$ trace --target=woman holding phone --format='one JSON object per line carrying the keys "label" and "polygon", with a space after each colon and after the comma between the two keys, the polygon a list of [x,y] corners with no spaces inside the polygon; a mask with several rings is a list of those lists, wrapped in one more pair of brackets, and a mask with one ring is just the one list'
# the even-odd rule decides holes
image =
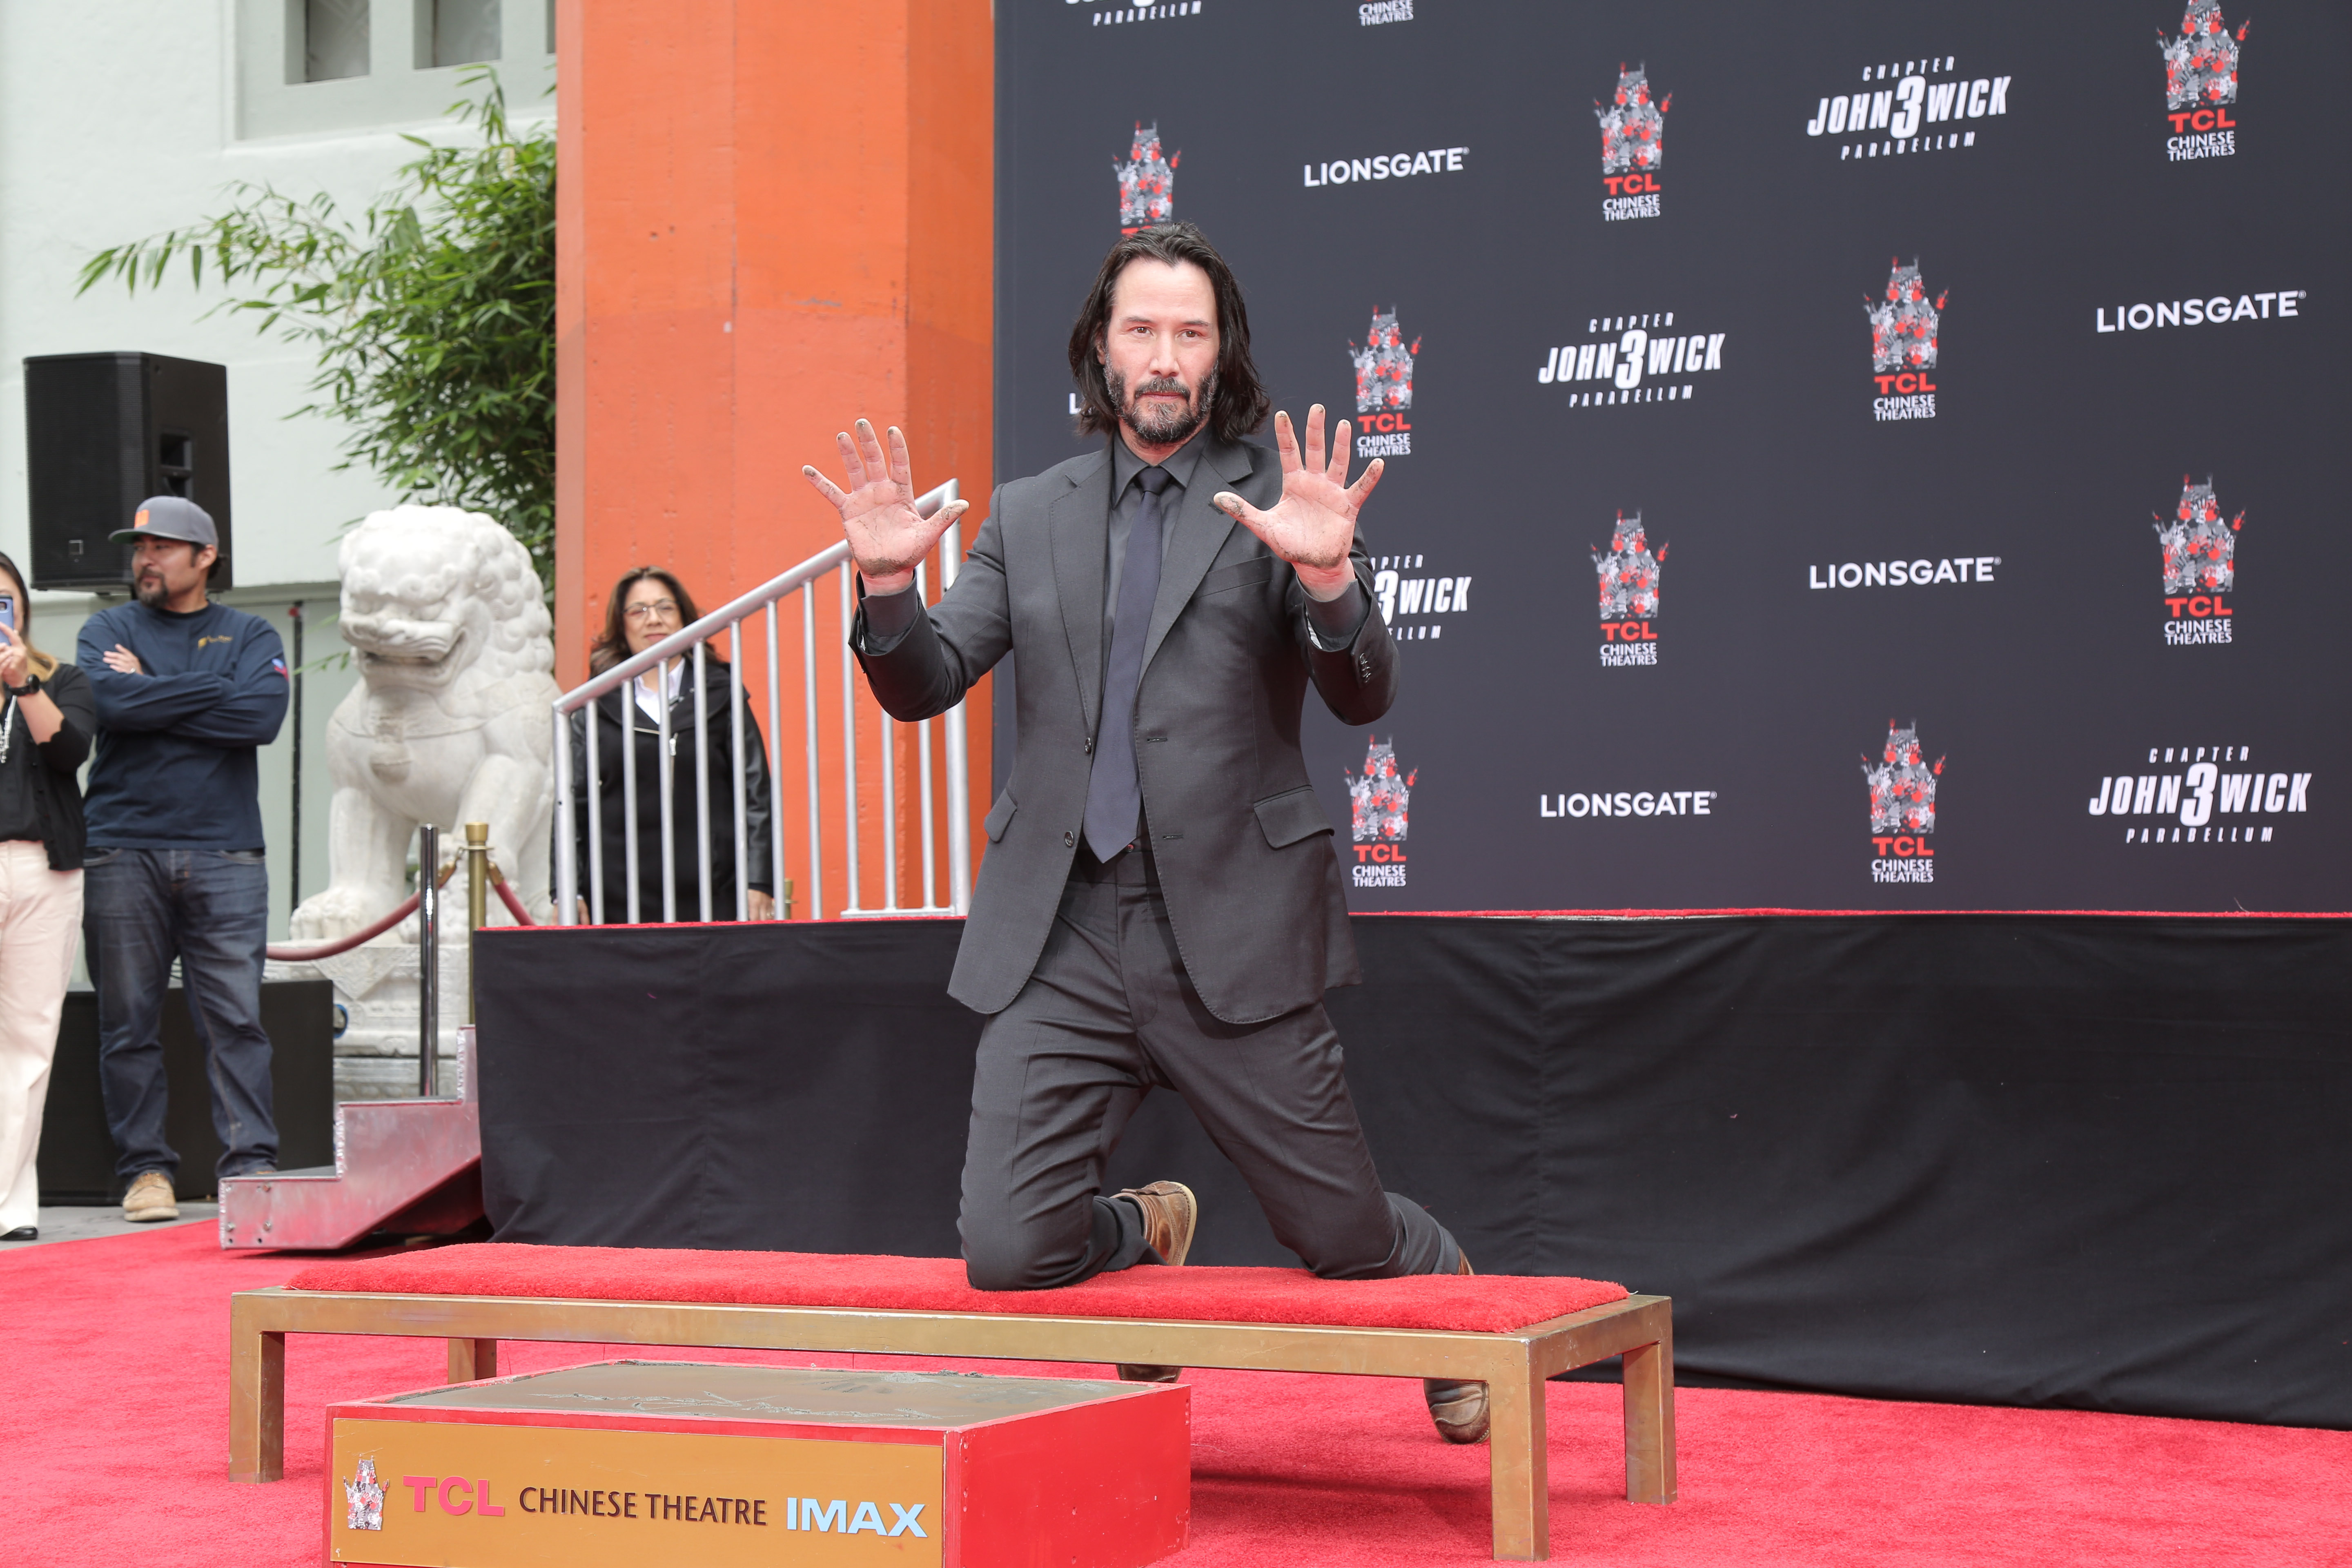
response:
{"label": "woman holding phone", "polygon": [[38,1203],[36,1163],[48,1076],[80,924],[85,829],[78,770],[89,751],[96,721],[92,689],[80,670],[39,650],[31,640],[29,606],[23,579],[12,560],[0,553],[0,1241],[36,1240]]}

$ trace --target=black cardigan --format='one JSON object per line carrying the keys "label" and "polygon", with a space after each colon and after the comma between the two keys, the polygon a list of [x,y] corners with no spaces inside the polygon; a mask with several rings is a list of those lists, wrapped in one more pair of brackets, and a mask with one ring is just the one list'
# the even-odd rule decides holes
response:
{"label": "black cardigan", "polygon": [[[64,721],[55,734],[26,755],[30,782],[51,869],[78,871],[83,864],[87,833],[78,772],[89,752],[96,726],[95,699],[89,679],[73,665],[60,662],[53,674],[42,680],[43,691],[61,711]],[[5,711],[5,697],[0,697],[0,711]],[[20,710],[16,722],[25,723]],[[6,765],[17,765],[14,755]]]}

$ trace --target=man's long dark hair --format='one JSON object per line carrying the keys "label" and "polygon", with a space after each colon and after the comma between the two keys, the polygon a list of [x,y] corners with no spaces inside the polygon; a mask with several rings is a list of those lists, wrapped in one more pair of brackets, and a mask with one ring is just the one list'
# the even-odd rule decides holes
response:
{"label": "man's long dark hair", "polygon": [[1089,435],[1113,432],[1120,423],[1120,412],[1110,395],[1098,353],[1108,327],[1117,281],[1129,263],[1147,258],[1172,265],[1188,262],[1199,267],[1210,278],[1216,303],[1219,346],[1213,397],[1206,415],[1211,428],[1219,440],[1236,441],[1263,426],[1271,405],[1252,362],[1246,310],[1238,283],[1225,262],[1196,226],[1181,222],[1145,228],[1121,237],[1106,257],[1069,340],[1069,363],[1080,393],[1079,432]]}

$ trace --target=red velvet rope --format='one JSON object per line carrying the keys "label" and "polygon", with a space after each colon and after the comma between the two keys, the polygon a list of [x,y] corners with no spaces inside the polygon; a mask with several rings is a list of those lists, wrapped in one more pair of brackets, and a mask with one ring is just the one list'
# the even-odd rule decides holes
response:
{"label": "red velvet rope", "polygon": [[[413,894],[379,920],[356,932],[329,942],[308,945],[268,945],[265,950],[268,959],[281,962],[309,962],[346,952],[392,929],[419,907],[419,894]],[[436,879],[436,887],[446,886],[455,869],[455,862],[444,868]]]}

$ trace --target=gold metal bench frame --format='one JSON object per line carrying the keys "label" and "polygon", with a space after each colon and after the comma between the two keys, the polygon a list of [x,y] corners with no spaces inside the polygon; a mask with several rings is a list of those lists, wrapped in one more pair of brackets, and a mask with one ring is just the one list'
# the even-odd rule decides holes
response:
{"label": "gold metal bench frame", "polygon": [[446,1338],[451,1383],[495,1376],[500,1339],[1073,1363],[1123,1363],[1484,1381],[1490,1391],[1493,1545],[1496,1560],[1541,1561],[1550,1554],[1544,1380],[1571,1368],[1622,1355],[1627,1499],[1669,1504],[1676,1498],[1671,1300],[1640,1295],[1503,1333],[767,1306],[299,1290],[274,1287],[233,1296],[230,1480],[272,1482],[283,1476],[285,1337],[292,1332]]}

